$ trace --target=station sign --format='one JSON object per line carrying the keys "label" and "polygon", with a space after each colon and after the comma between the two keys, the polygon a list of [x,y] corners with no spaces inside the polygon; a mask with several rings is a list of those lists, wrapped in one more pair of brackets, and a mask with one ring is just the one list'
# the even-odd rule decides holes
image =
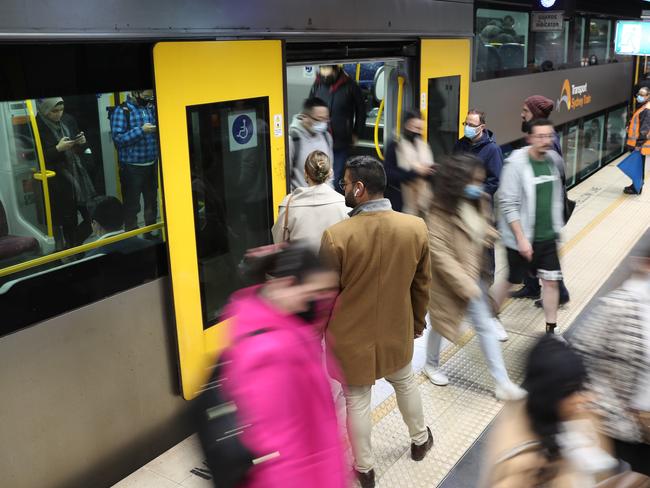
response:
{"label": "station sign", "polygon": [[546,32],[561,31],[563,30],[564,12],[560,11],[541,11],[537,12],[532,12],[532,17],[531,30],[534,32]]}

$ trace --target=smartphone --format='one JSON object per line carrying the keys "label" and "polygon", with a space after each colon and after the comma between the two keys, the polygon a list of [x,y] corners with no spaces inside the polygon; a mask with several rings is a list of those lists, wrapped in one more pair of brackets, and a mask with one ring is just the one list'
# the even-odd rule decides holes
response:
{"label": "smartphone", "polygon": [[85,133],[81,132],[80,133],[73,137],[72,140],[76,141],[77,140],[83,137]]}

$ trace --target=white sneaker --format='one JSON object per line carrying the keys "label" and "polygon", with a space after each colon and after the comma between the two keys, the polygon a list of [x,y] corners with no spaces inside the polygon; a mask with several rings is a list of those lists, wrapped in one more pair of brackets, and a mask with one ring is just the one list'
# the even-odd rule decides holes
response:
{"label": "white sneaker", "polygon": [[438,368],[433,368],[435,367],[429,365],[425,365],[423,369],[424,373],[434,385],[440,386],[444,386],[448,385],[449,381],[448,377],[443,371]]}
{"label": "white sneaker", "polygon": [[495,392],[495,396],[498,400],[503,401],[515,401],[523,399],[527,396],[527,392],[523,389],[516,385],[510,381],[496,385]]}
{"label": "white sneaker", "polygon": [[503,342],[508,341],[509,337],[505,329],[499,319],[495,317],[493,317],[492,322],[493,320],[494,328],[498,341]]}

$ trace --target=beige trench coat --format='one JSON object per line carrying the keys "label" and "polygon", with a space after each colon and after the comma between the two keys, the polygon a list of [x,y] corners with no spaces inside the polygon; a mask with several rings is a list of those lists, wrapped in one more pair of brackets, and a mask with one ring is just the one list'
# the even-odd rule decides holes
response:
{"label": "beige trench coat", "polygon": [[431,278],[426,225],[423,219],[391,211],[363,212],[333,226],[324,232],[320,251],[322,260],[340,273],[340,291],[333,314],[328,325],[329,343],[340,363],[348,385],[372,385],[376,380],[399,370],[412,361],[414,336],[423,333]]}

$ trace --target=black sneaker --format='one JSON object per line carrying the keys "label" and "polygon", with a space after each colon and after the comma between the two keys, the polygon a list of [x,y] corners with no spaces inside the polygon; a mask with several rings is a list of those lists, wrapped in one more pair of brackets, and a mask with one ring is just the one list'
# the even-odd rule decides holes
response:
{"label": "black sneaker", "polygon": [[632,194],[630,195],[638,194],[640,195],[642,191],[642,189],[638,192],[635,190],[634,185],[630,185],[630,186],[624,188],[623,191],[624,194]]}
{"label": "black sneaker", "polygon": [[523,287],[515,291],[510,293],[510,296],[515,299],[539,299],[541,295],[541,290],[538,289],[535,291],[524,285]]}
{"label": "black sneaker", "polygon": [[429,427],[427,427],[427,431],[428,435],[427,441],[421,445],[411,444],[411,458],[415,461],[420,461],[424,459],[428,451],[432,448],[434,443],[433,438],[431,431]]}
{"label": "black sneaker", "polygon": [[361,488],[375,488],[375,475],[374,468],[368,472],[364,473],[359,472],[355,470],[356,477],[359,481]]}

